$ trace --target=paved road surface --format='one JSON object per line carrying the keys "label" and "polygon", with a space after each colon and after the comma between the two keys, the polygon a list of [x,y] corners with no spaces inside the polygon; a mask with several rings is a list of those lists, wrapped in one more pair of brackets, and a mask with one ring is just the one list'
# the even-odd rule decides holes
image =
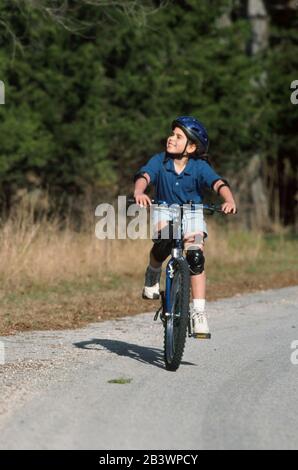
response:
{"label": "paved road surface", "polygon": [[[188,339],[182,365],[176,373],[165,371],[162,356],[162,324],[152,321],[152,314],[146,314],[90,325],[86,328],[74,331],[55,331],[24,333],[0,339],[5,345],[6,363],[0,367],[0,449],[253,449],[298,449],[298,414],[297,410],[298,384],[298,350],[298,287],[287,288],[234,297],[209,304],[209,320],[212,331],[212,341]],[[124,384],[108,382],[121,377],[132,380]]]}

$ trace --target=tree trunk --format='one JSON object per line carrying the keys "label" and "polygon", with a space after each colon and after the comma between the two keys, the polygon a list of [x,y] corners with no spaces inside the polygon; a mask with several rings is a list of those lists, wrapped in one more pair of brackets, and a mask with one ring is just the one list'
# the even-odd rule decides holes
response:
{"label": "tree trunk", "polygon": [[[255,154],[247,167],[245,173],[245,177],[247,185],[246,192],[250,193],[247,198],[248,206],[250,205],[251,209],[247,211],[247,216],[250,220],[246,220],[246,226],[262,229],[267,229],[270,225],[268,195],[264,187],[264,181],[261,155]],[[268,47],[269,29],[269,18],[263,0],[248,0],[247,7],[247,17],[250,22],[252,34],[249,50],[250,54],[254,55],[264,51]],[[263,79],[267,80],[264,76]],[[245,187],[243,189],[245,193]]]}
{"label": "tree trunk", "polygon": [[265,5],[263,0],[248,0],[247,12],[247,16],[251,24],[252,33],[252,37],[250,47],[250,53],[253,55],[259,52],[264,50],[268,47],[269,27],[269,20]]}
{"label": "tree trunk", "polygon": [[254,229],[267,230],[271,228],[271,224],[269,216],[269,212],[268,195],[264,187],[264,180],[262,160],[259,154],[255,154],[250,161],[246,168],[238,176],[236,181],[231,180],[232,186],[234,190],[238,204],[241,210],[240,212],[243,223],[248,230]]}

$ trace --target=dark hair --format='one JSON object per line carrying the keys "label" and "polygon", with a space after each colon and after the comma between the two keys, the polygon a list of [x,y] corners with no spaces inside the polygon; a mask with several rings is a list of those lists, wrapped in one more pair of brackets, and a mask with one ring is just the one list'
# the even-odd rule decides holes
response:
{"label": "dark hair", "polygon": [[206,152],[200,153],[196,150],[193,154],[190,154],[190,157],[196,159],[196,160],[200,159],[205,161],[211,166],[212,166],[211,161],[210,162],[211,157],[209,153]]}

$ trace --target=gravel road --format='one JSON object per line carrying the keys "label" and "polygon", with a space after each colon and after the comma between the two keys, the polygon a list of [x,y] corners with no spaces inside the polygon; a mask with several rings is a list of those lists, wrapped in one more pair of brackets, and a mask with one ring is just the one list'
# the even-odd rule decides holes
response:
{"label": "gravel road", "polygon": [[[182,364],[176,372],[166,372],[163,362],[162,339],[162,324],[154,321],[151,313],[93,324],[78,330],[30,332],[0,338],[5,354],[5,363],[0,366],[0,449],[275,449],[298,449],[298,416],[297,407],[298,383],[298,286],[244,295],[209,303],[208,308],[212,339],[203,341],[188,338]],[[126,383],[109,383],[124,377]]]}

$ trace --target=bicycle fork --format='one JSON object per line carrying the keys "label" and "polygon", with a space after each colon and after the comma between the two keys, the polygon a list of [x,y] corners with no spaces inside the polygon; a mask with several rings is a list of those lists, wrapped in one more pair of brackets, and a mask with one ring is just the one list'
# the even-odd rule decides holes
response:
{"label": "bicycle fork", "polygon": [[161,291],[160,293],[161,297],[161,305],[157,311],[156,312],[154,317],[154,321],[158,320],[159,315],[163,323],[165,322],[166,318],[170,315],[171,307],[170,295],[171,287],[172,280],[174,275],[173,260],[170,260],[167,266],[166,271],[166,282],[165,291]]}

